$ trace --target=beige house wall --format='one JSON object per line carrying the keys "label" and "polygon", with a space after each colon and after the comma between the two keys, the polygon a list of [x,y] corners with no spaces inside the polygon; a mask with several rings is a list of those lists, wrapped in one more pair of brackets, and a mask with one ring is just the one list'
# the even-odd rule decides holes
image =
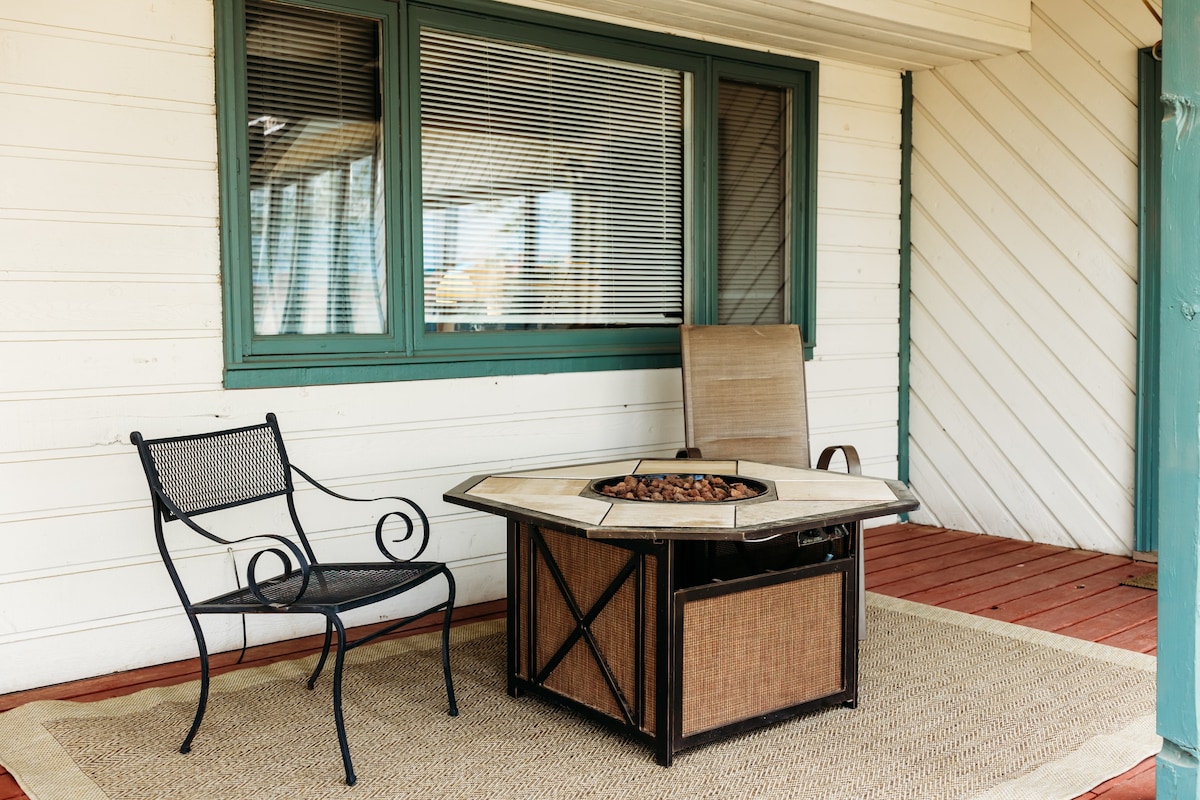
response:
{"label": "beige house wall", "polygon": [[[669,455],[683,442],[678,370],[629,371],[233,391],[222,387],[222,338],[212,5],[204,0],[114,0],[102,4],[45,0],[0,4],[0,381],[0,692],[195,656],[194,642],[154,548],[147,492],[128,435],[134,429],[156,436],[253,423],[276,411],[296,461],[343,492],[360,495],[403,494],[422,502],[432,518],[436,540],[431,555],[451,562],[463,604],[499,598],[505,593],[501,520],[442,503],[440,493],[475,473],[640,455]],[[809,371],[816,444],[857,443],[870,473],[895,476],[897,449],[900,122],[901,80],[898,70],[828,60],[822,63],[819,144],[819,346]],[[315,536],[326,557],[366,553],[370,537],[330,521]],[[232,570],[231,555],[219,547],[192,550],[185,569],[214,581]],[[250,619],[251,644],[316,630],[312,625]],[[233,619],[205,622],[214,650],[240,646],[241,628]],[[382,613],[399,614],[408,606],[400,602]]]}

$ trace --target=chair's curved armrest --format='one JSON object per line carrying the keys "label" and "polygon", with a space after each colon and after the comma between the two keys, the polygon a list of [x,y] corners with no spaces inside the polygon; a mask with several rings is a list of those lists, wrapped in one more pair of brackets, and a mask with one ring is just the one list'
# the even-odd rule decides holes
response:
{"label": "chair's curved armrest", "polygon": [[[268,539],[277,542],[279,546],[263,547],[252,555],[246,570],[247,587],[254,597],[266,606],[281,607],[288,605],[302,596],[307,587],[311,572],[310,562],[294,541],[276,534],[262,534],[231,540],[218,535],[199,524],[159,489],[151,487],[155,494],[174,517],[190,529],[208,539],[227,546],[231,546],[259,539]],[[265,582],[259,581],[256,574],[260,558],[269,553],[276,557],[284,568],[283,579],[290,578],[297,569],[302,577],[296,594],[286,602],[270,601],[262,591]],[[164,558],[171,558],[164,548],[163,553]],[[279,581],[277,576],[268,581]],[[295,568],[291,562],[295,558]]]}
{"label": "chair's curved armrest", "polygon": [[[427,547],[430,536],[430,527],[427,515],[416,502],[408,498],[396,496],[385,496],[373,498],[363,498],[346,496],[323,485],[292,463],[291,468],[313,486],[328,495],[344,501],[357,502],[374,502],[386,500],[395,501],[403,505],[399,510],[388,511],[378,518],[375,525],[375,540],[380,553],[389,560],[401,563],[417,559]],[[419,543],[414,553],[405,557],[401,557],[391,552],[384,539],[385,524],[392,518],[400,521],[405,529],[400,538],[392,538],[390,543],[397,544],[409,541],[419,536]]]}
{"label": "chair's curved armrest", "polygon": [[[311,573],[311,565],[301,550],[291,539],[275,534],[261,534],[227,542],[231,545],[249,542],[260,539],[272,540],[277,546],[264,546],[254,552],[250,559],[246,569],[247,587],[255,598],[264,605],[274,608],[283,608],[294,602],[304,595],[308,585]],[[298,571],[300,575],[300,582],[293,596],[283,599],[277,598],[273,600],[266,595],[264,589],[271,584],[291,578]],[[257,569],[260,559],[265,555],[271,555],[278,559],[284,570],[282,575],[260,580],[257,575]],[[295,565],[291,562],[294,557]]]}
{"label": "chair's curved armrest", "polygon": [[856,449],[850,445],[837,445],[824,448],[817,462],[816,469],[828,470],[834,456],[839,450],[843,453],[846,463],[847,474],[862,475],[861,462]]}
{"label": "chair's curved armrest", "polygon": [[686,447],[678,450],[676,454],[676,458],[685,459],[698,459],[702,458],[700,449],[695,447]]}

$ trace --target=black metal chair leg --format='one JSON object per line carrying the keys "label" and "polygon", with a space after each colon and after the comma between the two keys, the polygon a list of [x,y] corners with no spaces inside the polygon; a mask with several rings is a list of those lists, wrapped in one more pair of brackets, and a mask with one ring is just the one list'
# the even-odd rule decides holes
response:
{"label": "black metal chair leg", "polygon": [[331,625],[336,627],[337,633],[337,648],[335,656],[335,663],[333,683],[333,704],[336,728],[345,772],[347,785],[354,786],[357,780],[352,764],[349,749],[342,706],[342,680],[346,646],[346,632],[343,624],[339,618],[331,615],[328,619]]}
{"label": "black metal chair leg", "polygon": [[444,617],[442,644],[442,661],[449,707],[449,716],[455,716],[459,715],[453,686],[449,653],[450,641],[450,630],[455,598],[455,582],[450,572],[447,568],[444,573],[448,583],[448,599]]}
{"label": "black metal chair leg", "polygon": [[307,688],[312,690],[325,665],[329,653],[332,636],[332,623],[327,617],[327,621],[322,651],[313,672],[307,682]]}
{"label": "black metal chair leg", "polygon": [[196,637],[201,668],[200,691],[196,713],[190,729],[182,743],[179,750],[182,755],[190,752],[192,742],[199,729],[206,709],[209,692],[210,675],[209,662],[205,638],[197,616],[189,613],[188,616]]}

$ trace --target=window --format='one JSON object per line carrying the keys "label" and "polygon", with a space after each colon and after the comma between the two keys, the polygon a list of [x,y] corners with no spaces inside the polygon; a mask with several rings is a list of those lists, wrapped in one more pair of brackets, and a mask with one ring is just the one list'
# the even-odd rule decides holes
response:
{"label": "window", "polygon": [[246,54],[253,328],[257,336],[306,335],[337,333],[384,333],[387,329],[384,218],[382,136],[379,113],[379,26],[376,21],[261,3],[248,3]]}
{"label": "window", "polygon": [[687,79],[679,70],[640,65],[421,27],[420,97],[423,227],[427,237],[424,252],[424,319],[427,329],[442,331],[677,325],[683,320],[683,179],[685,172],[684,111]]}
{"label": "window", "polygon": [[766,324],[790,322],[789,290],[791,278],[789,177],[791,173],[789,114],[790,92],[784,88],[721,79],[718,84],[718,246],[717,324]]}
{"label": "window", "polygon": [[797,322],[813,342],[815,64],[499,5],[470,4],[470,12],[446,5],[368,0],[217,0],[227,384],[232,387],[659,366],[677,363],[680,322]]}

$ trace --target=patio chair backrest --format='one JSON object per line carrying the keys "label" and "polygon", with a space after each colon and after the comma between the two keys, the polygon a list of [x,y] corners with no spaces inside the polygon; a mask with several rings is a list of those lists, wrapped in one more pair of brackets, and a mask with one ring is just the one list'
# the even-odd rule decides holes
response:
{"label": "patio chair backrest", "polygon": [[155,495],[156,505],[165,520],[175,519],[180,513],[191,516],[229,508],[290,493],[293,487],[281,433],[272,413],[264,424],[192,435],[146,440],[137,435],[135,441]]}
{"label": "patio chair backrest", "polygon": [[684,325],[680,326],[685,437],[687,447],[697,448],[705,459],[752,459],[775,464],[805,468],[811,467],[802,337],[796,325]]}

